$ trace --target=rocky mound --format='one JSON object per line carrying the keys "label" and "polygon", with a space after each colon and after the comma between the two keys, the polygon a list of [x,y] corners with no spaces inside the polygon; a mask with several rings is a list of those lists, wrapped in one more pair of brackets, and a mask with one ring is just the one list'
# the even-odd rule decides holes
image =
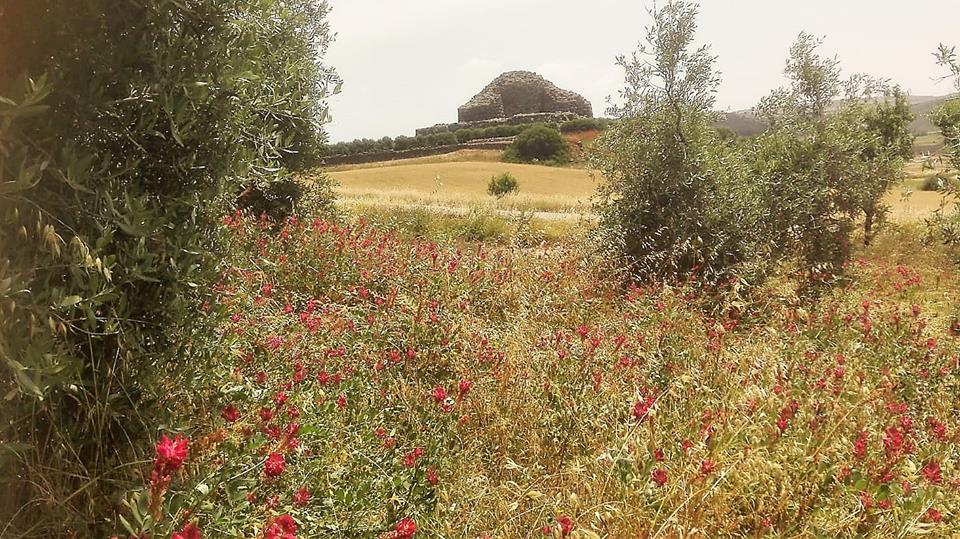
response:
{"label": "rocky mound", "polygon": [[592,106],[586,99],[574,92],[562,89],[535,73],[526,71],[512,71],[500,75],[467,103],[458,109],[459,122],[473,122],[512,117],[516,115],[559,112],[568,112],[584,117],[593,117]]}

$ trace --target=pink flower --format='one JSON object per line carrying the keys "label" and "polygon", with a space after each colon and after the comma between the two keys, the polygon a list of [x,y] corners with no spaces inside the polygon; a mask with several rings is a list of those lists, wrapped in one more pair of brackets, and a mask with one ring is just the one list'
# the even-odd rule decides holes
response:
{"label": "pink flower", "polygon": [[561,515],[557,520],[560,527],[562,537],[566,537],[572,532],[573,528],[573,522],[571,518],[566,515]]}
{"label": "pink flower", "polygon": [[706,476],[710,475],[713,471],[715,467],[715,463],[708,459],[706,459],[701,462],[700,471],[701,475]]}
{"label": "pink flower", "polygon": [[285,460],[283,455],[278,453],[270,453],[264,465],[265,474],[270,477],[276,477],[282,474],[285,468]]}

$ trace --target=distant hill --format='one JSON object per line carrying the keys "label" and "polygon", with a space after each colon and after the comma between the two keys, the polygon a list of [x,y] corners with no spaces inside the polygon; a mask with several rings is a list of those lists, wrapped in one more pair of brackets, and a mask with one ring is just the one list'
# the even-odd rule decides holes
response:
{"label": "distant hill", "polygon": [[[911,126],[912,132],[917,135],[923,135],[938,130],[930,118],[931,113],[948,100],[957,97],[957,93],[945,96],[908,96],[908,101],[916,117]],[[726,127],[737,133],[738,135],[747,137],[759,134],[766,130],[766,124],[754,114],[752,110],[743,110],[725,113],[725,118],[719,125]]]}

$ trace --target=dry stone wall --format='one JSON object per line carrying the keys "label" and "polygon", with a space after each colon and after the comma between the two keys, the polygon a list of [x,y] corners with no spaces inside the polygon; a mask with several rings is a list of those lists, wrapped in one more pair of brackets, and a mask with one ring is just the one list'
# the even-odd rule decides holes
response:
{"label": "dry stone wall", "polygon": [[553,112],[547,113],[519,114],[509,118],[497,118],[473,122],[463,122],[448,124],[438,124],[431,127],[416,129],[417,136],[457,131],[463,129],[473,129],[494,127],[504,125],[521,125],[537,123],[552,124],[560,124],[581,117],[577,114],[570,112]]}

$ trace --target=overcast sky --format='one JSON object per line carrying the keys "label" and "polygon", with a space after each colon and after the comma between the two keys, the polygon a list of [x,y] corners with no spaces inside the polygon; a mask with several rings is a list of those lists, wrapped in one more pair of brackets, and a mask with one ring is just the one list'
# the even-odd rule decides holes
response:
{"label": "overcast sky", "polygon": [[[344,82],[342,93],[330,100],[333,121],[327,127],[332,141],[414,134],[415,128],[457,121],[457,109],[503,71],[522,69],[536,71],[562,88],[578,92],[592,102],[595,115],[603,115],[606,96],[615,95],[622,84],[622,71],[614,64],[616,56],[634,50],[650,20],[646,8],[651,2],[640,0],[329,0],[333,9],[329,20],[337,37],[325,60],[337,69]],[[891,78],[914,95],[944,95],[953,89],[947,82],[937,83],[933,78],[940,72],[931,54],[942,40],[960,45],[956,24],[960,17],[960,0],[701,0],[698,40],[711,44],[722,78],[717,104],[724,110],[748,109],[772,89],[783,84],[782,70],[790,44],[802,30],[827,38],[822,51],[837,55],[846,74],[859,72]]]}

